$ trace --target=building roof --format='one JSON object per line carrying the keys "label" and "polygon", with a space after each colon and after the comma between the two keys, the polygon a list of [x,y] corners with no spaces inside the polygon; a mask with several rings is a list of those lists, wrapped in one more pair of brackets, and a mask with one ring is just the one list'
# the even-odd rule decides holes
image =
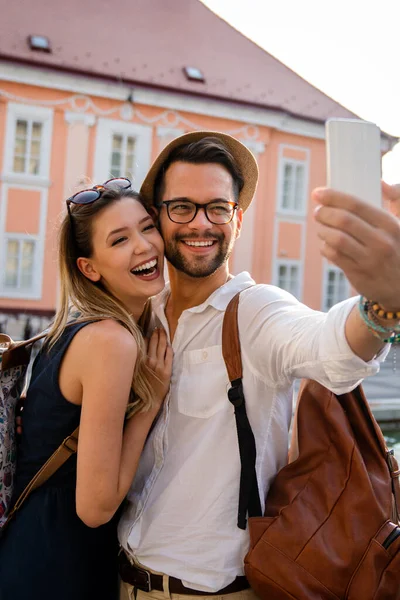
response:
{"label": "building roof", "polygon": [[[322,122],[331,117],[352,117],[356,116],[313,86],[205,7],[199,0],[79,0],[0,0],[2,29],[0,40],[0,58],[104,78],[134,85],[144,85],[282,111],[305,119]],[[50,53],[30,49],[27,37],[34,34],[48,36],[52,49]],[[196,67],[202,71],[205,82],[189,81],[183,71],[183,67]]]}

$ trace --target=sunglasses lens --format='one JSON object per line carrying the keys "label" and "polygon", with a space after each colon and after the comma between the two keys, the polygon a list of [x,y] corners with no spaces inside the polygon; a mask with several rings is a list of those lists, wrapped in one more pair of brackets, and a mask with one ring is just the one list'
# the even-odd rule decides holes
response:
{"label": "sunglasses lens", "polygon": [[126,178],[115,178],[109,180],[102,185],[107,188],[116,189],[120,188],[125,189],[130,188],[131,184],[130,180]]}
{"label": "sunglasses lens", "polygon": [[71,198],[71,202],[78,205],[83,205],[92,203],[100,197],[100,195],[99,191],[95,190],[87,190],[78,193],[74,196]]}

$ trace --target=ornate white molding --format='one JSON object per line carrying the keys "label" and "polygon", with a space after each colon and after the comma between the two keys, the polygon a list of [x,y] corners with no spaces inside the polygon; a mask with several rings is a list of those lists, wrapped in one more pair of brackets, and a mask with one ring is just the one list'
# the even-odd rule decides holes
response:
{"label": "ornate white molding", "polygon": [[182,135],[183,131],[182,129],[178,128],[159,126],[157,128],[157,137],[162,138],[169,138],[173,139],[181,135]]}
{"label": "ornate white molding", "polygon": [[[191,129],[201,129],[205,127],[179,115],[181,120],[176,122],[176,116],[180,111],[205,116],[218,117],[244,123],[246,128],[261,126],[275,129],[289,133],[317,139],[325,139],[325,132],[323,124],[310,122],[287,114],[281,111],[275,111],[258,107],[243,106],[227,101],[189,96],[183,93],[149,89],[135,85],[134,96],[136,104],[161,108],[162,112],[151,119],[147,118],[143,122],[168,127],[184,126]],[[64,99],[41,102],[42,106],[58,106],[65,105],[75,112],[86,112],[90,109],[94,114],[106,117],[118,113],[123,120],[139,119],[144,116],[128,101],[133,87],[119,82],[106,83],[95,78],[84,78],[78,75],[56,72],[48,69],[21,65],[0,60],[0,79],[37,86],[39,80],[42,87],[70,92],[74,95]],[[92,97],[101,97],[117,100],[125,104],[108,110],[103,110],[93,102]],[[27,98],[18,98],[0,89],[0,96],[27,103]],[[240,135],[241,128],[225,131],[234,135]],[[31,101],[37,105],[37,99]],[[131,105],[132,111],[126,107]]]}
{"label": "ornate white molding", "polygon": [[84,114],[70,111],[66,111],[64,114],[65,121],[69,124],[76,123],[83,123],[89,127],[94,126],[96,122],[96,116],[93,114]]}
{"label": "ornate white molding", "polygon": [[[75,94],[61,100],[42,101],[14,95],[0,88],[0,97],[4,97],[9,101],[33,106],[58,107],[64,106],[69,109],[65,113],[65,119],[68,123],[84,121],[89,126],[95,125],[96,117],[115,117],[128,122],[135,120],[147,125],[153,125],[158,127],[158,131],[172,132],[184,128],[192,130],[202,130],[204,126],[186,118],[177,111],[167,109],[152,117],[148,117],[140,110],[129,103],[116,106],[110,109],[104,110],[95,103],[91,97],[80,94]],[[260,135],[259,127],[252,124],[246,124],[241,127],[224,131],[228,134],[239,138],[255,153],[262,153],[266,145],[258,139]]]}

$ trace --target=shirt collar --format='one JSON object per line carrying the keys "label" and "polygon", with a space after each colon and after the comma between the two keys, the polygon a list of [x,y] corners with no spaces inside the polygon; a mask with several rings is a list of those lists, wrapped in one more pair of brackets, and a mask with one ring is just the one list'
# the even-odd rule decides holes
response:
{"label": "shirt collar", "polygon": [[[244,271],[231,279],[212,293],[203,303],[197,306],[187,309],[188,312],[195,313],[203,312],[209,305],[220,311],[224,311],[232,298],[239,292],[250,286],[255,284],[249,273]],[[160,309],[164,310],[167,299],[170,293],[170,286],[168,282],[163,291],[152,299],[154,309],[157,313]]]}

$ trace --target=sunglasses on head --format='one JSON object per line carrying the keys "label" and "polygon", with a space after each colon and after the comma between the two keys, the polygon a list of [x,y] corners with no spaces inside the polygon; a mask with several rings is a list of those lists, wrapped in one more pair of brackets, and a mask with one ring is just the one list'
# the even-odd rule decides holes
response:
{"label": "sunglasses on head", "polygon": [[85,205],[92,204],[101,197],[104,192],[111,189],[127,189],[131,187],[131,181],[127,178],[113,178],[108,180],[101,185],[96,185],[89,189],[78,192],[66,200],[67,208],[70,215],[71,216],[70,204],[81,205]]}

